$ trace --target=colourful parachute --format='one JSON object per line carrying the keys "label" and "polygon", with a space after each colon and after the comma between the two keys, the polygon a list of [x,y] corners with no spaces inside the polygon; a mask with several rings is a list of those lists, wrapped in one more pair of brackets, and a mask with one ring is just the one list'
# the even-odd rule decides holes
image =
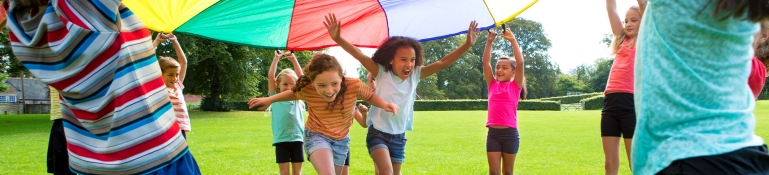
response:
{"label": "colourful parachute", "polygon": [[267,48],[294,50],[312,50],[336,45],[329,36],[323,22],[326,15],[334,12],[342,24],[342,36],[354,45],[361,47],[377,47],[390,36],[408,36],[423,41],[443,38],[464,33],[472,20],[476,20],[483,29],[491,28],[510,20],[538,1],[535,0],[325,0],[148,0],[124,0],[123,3],[131,9],[150,29],[166,33],[171,32],[188,34],[231,43]]}

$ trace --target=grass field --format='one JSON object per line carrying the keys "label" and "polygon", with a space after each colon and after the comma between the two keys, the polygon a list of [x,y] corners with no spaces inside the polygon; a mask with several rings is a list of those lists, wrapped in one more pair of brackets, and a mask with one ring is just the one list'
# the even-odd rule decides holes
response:
{"label": "grass field", "polygon": [[[601,111],[519,111],[519,128],[521,135],[521,148],[516,159],[515,174],[603,174],[603,155],[601,146],[599,124]],[[194,132],[188,134],[190,148],[204,174],[279,174],[274,155],[269,117],[260,112],[228,112],[224,113],[195,111],[190,113]],[[406,162],[403,166],[403,174],[487,174],[487,164],[485,152],[485,111],[451,111],[423,112],[417,111],[415,115],[414,131],[407,132]],[[46,115],[0,115],[0,174],[45,174],[45,158],[51,123]],[[351,133],[351,174],[373,174],[372,162],[368,156],[365,145],[365,130],[354,124]],[[760,101],[755,112],[757,117],[757,134],[765,139],[769,139],[769,101]],[[630,174],[626,156],[623,152],[621,174]],[[305,162],[302,174],[316,174],[309,162]]]}

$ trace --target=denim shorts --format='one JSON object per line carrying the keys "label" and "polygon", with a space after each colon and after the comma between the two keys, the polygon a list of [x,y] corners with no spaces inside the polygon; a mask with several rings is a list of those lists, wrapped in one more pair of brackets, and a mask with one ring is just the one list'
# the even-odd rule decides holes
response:
{"label": "denim shorts", "polygon": [[336,140],[328,138],[321,134],[313,132],[309,130],[305,130],[304,145],[305,152],[307,153],[308,161],[310,158],[312,153],[320,149],[328,149],[332,151],[334,164],[336,166],[343,166],[349,150],[349,136],[348,136],[341,140]]}
{"label": "denim shorts", "polygon": [[407,140],[405,136],[405,133],[401,134],[391,134],[382,132],[376,129],[372,126],[368,126],[368,133],[366,139],[367,146],[370,153],[377,149],[382,148],[388,149],[390,156],[392,162],[401,163],[405,162],[405,145]]}

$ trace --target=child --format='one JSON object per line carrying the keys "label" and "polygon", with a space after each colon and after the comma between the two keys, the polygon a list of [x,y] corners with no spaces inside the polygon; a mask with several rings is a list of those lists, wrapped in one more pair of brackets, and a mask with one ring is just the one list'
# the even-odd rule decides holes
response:
{"label": "child", "polygon": [[750,90],[745,82],[750,73],[750,61],[753,54],[752,37],[759,29],[757,22],[769,19],[769,0],[702,0],[682,1],[650,0],[639,34],[635,77],[636,103],[638,122],[632,147],[632,165],[635,174],[769,174],[769,154],[762,138],[755,135],[756,119],[754,115],[755,101]]}
{"label": "child", "polygon": [[489,129],[487,137],[486,148],[490,174],[495,175],[500,174],[500,158],[502,161],[502,169],[505,174],[513,174],[515,159],[520,143],[517,120],[517,108],[524,82],[524,62],[522,54],[516,39],[510,29],[504,29],[502,36],[511,43],[515,60],[505,57],[499,58],[493,75],[490,62],[492,45],[497,33],[489,30],[488,40],[485,47],[482,64],[484,72],[484,76],[488,89],[488,116],[486,126]]}
{"label": "child", "polygon": [[47,172],[57,175],[72,175],[76,174],[69,170],[68,159],[68,154],[66,146],[66,139],[64,133],[63,123],[62,118],[62,112],[60,106],[60,102],[59,95],[58,91],[54,88],[49,86],[49,90],[50,104],[50,118],[53,122],[53,123],[49,139],[49,143],[47,153]]}
{"label": "child", "polygon": [[[276,162],[278,163],[281,175],[287,175],[291,173],[295,175],[301,174],[302,164],[304,161],[304,153],[302,149],[303,142],[304,126],[303,111],[304,113],[304,102],[297,100],[292,101],[276,102],[269,107],[272,114],[272,130],[274,139],[273,144],[276,152]],[[304,75],[297,60],[291,52],[287,52],[284,54],[279,51],[275,51],[275,55],[268,73],[268,93],[270,96],[289,90],[294,87],[299,76]],[[279,60],[282,56],[286,56],[293,64],[295,71],[288,69],[282,70],[276,77],[275,74]],[[291,167],[288,166],[291,161]]]}
{"label": "child", "polygon": [[304,141],[304,149],[317,173],[323,175],[340,174],[349,148],[349,131],[353,118],[353,112],[357,99],[361,99],[375,106],[380,107],[388,112],[397,113],[399,107],[395,104],[386,102],[376,95],[357,78],[344,78],[342,68],[334,57],[324,54],[315,54],[304,71],[306,75],[299,77],[293,89],[265,98],[255,98],[249,101],[249,108],[258,107],[264,109],[272,103],[280,101],[303,100],[307,103],[309,115],[307,120]]}
{"label": "child", "polygon": [[[355,120],[361,127],[365,128],[369,127],[366,124],[367,115],[368,109],[365,105],[361,104],[358,104],[355,108],[354,116]],[[347,154],[347,157],[344,164],[341,175],[348,175],[349,173],[350,160],[351,150],[349,150]],[[370,83],[368,87],[371,87]],[[375,173],[376,171],[376,166],[375,168]]]}
{"label": "child", "polygon": [[395,101],[402,110],[393,117],[389,116],[381,109],[374,107],[370,109],[367,124],[374,127],[369,127],[366,142],[371,156],[381,174],[400,174],[400,168],[405,159],[405,131],[412,130],[413,114],[413,106],[416,94],[416,88],[420,80],[450,66],[473,46],[478,32],[477,23],[473,20],[469,27],[465,43],[454,51],[435,63],[422,67],[424,59],[421,43],[412,38],[396,36],[390,38],[380,46],[371,59],[340,36],[340,23],[334,14],[330,14],[324,23],[331,37],[337,44],[354,57],[376,78],[378,85],[375,93],[387,101]]}
{"label": "child", "polygon": [[601,138],[605,161],[604,165],[606,175],[615,175],[619,173],[620,161],[620,137],[623,138],[627,155],[631,155],[631,149],[633,134],[636,124],[636,112],[633,100],[634,89],[633,85],[634,79],[634,64],[636,40],[643,11],[646,5],[646,0],[638,0],[638,6],[633,6],[627,10],[624,21],[624,27],[617,13],[615,0],[606,0],[606,8],[608,13],[610,25],[615,38],[612,44],[612,52],[615,56],[604,93],[605,95],[604,104],[601,113]]}
{"label": "child", "polygon": [[752,91],[755,99],[757,99],[761,92],[765,84],[767,69],[764,62],[768,61],[766,56],[761,56],[761,53],[768,49],[764,43],[769,37],[769,22],[764,21],[760,25],[760,31],[753,36],[754,40],[753,47],[755,51],[754,57],[751,61],[751,71],[750,75],[748,79],[748,84]]}
{"label": "child", "polygon": [[199,169],[182,136],[163,85],[163,80],[152,46],[150,33],[135,14],[116,0],[88,1],[63,0],[55,1],[28,0],[11,0],[7,26],[13,52],[26,68],[35,76],[58,91],[64,102],[60,103],[69,159],[70,170],[78,174],[200,174]]}
{"label": "child", "polygon": [[[366,124],[368,109],[369,108],[362,104],[358,104],[355,111],[355,120],[360,126],[364,128],[368,128],[368,125]],[[345,166],[344,166],[342,171],[342,175],[345,175],[349,174],[350,156],[350,152],[348,152],[347,157],[345,161]],[[371,73],[368,73],[367,78],[367,86],[372,89],[372,92],[375,91],[375,87],[374,80],[372,77]],[[376,175],[378,175],[379,174],[377,169],[374,165],[374,170]]]}
{"label": "child", "polygon": [[175,35],[171,34],[164,34],[158,33],[158,35],[153,43],[155,47],[161,42],[168,40],[173,44],[179,61],[177,61],[171,57],[159,56],[158,59],[166,89],[169,95],[169,100],[171,101],[175,115],[183,136],[186,138],[186,132],[191,132],[191,126],[187,108],[184,98],[183,91],[184,87],[183,82],[186,74],[187,60],[185,55]]}

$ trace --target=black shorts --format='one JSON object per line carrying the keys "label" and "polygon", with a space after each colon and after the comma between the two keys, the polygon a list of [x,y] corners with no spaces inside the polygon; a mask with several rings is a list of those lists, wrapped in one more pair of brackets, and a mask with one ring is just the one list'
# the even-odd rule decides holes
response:
{"label": "black shorts", "polygon": [[344,166],[350,166],[350,151],[348,151],[346,160],[345,161]]}
{"label": "black shorts", "polygon": [[303,142],[299,141],[295,141],[297,142],[283,142],[277,143],[274,145],[276,150],[276,162],[279,163],[285,163],[290,162],[295,163],[304,162]]}
{"label": "black shorts", "polygon": [[517,154],[519,148],[520,142],[519,133],[517,129],[515,128],[495,129],[497,128],[487,128],[489,129],[487,137],[486,147],[488,152],[501,152],[509,154]]}
{"label": "black shorts", "polygon": [[602,111],[601,124],[601,136],[607,136],[622,137],[627,139],[633,137],[636,123],[636,117],[633,94],[627,93],[613,93],[605,95],[604,104]]}
{"label": "black shorts", "polygon": [[733,174],[756,175],[765,175],[769,174],[769,153],[766,144],[762,146],[757,146],[747,147],[731,152],[719,155],[695,157],[678,160],[674,161],[666,168],[656,174],[660,175],[697,174],[729,175]]}
{"label": "black shorts", "polygon": [[63,123],[62,119],[55,119],[50,134],[47,155],[47,172],[57,174],[75,174],[69,169],[68,156],[68,151],[66,145],[66,140],[64,132]]}

